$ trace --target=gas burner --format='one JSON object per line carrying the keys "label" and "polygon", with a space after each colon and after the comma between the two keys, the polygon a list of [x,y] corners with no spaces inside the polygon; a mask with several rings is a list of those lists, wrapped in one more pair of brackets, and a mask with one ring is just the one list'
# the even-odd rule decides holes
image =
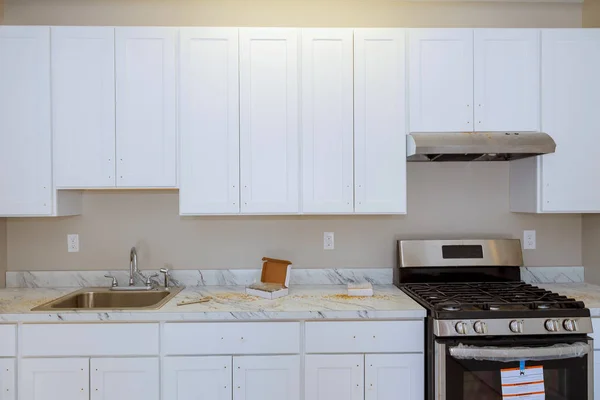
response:
{"label": "gas burner", "polygon": [[460,311],[461,309],[462,308],[458,305],[447,305],[442,307],[442,309],[445,311]]}

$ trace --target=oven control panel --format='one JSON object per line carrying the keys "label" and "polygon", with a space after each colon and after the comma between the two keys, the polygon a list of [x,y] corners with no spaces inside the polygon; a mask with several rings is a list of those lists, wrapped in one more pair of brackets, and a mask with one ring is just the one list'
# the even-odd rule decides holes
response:
{"label": "oven control panel", "polygon": [[434,320],[434,334],[439,337],[474,336],[492,336],[525,335],[566,334],[587,334],[593,332],[591,318],[587,317],[581,318],[538,318],[516,319],[493,319],[471,320]]}

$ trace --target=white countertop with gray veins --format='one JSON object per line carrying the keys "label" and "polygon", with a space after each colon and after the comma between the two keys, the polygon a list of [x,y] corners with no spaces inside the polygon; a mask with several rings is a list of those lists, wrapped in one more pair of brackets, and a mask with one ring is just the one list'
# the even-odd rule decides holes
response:
{"label": "white countertop with gray veins", "polygon": [[[374,286],[374,297],[350,297],[346,295],[346,285],[298,285],[291,287],[288,296],[273,300],[269,300],[245,294],[245,286],[199,286],[186,288],[159,310],[103,310],[89,311],[31,312],[32,308],[74,291],[75,288],[60,289],[52,288],[12,288],[0,290],[0,321],[9,322],[45,322],[138,321],[273,320],[348,319],[417,319],[425,317],[426,311],[396,287],[390,285]],[[204,296],[211,296],[212,300],[206,303],[177,306],[180,301],[199,299]]]}
{"label": "white countertop with gray veins", "polygon": [[590,313],[592,317],[600,317],[600,286],[586,283],[564,283],[559,284],[538,284],[538,286],[577,300],[583,301],[586,307],[590,309]]}

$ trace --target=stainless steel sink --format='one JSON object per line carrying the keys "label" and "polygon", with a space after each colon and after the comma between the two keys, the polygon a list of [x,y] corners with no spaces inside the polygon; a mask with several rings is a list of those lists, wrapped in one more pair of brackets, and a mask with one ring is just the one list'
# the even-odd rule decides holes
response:
{"label": "stainless steel sink", "polygon": [[174,287],[167,290],[163,288],[159,288],[146,291],[113,291],[108,288],[84,288],[36,307],[31,311],[85,310],[103,310],[126,309],[131,310],[158,309],[178,294],[184,287]]}

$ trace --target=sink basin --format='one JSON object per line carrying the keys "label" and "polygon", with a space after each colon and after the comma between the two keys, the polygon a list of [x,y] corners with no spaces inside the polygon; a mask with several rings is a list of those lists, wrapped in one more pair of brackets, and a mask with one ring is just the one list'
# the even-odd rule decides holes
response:
{"label": "sink basin", "polygon": [[184,288],[180,287],[174,287],[167,290],[161,288],[145,291],[111,291],[110,288],[85,288],[74,292],[36,307],[31,311],[85,310],[103,310],[126,309],[130,310],[143,309],[158,309],[178,294]]}

